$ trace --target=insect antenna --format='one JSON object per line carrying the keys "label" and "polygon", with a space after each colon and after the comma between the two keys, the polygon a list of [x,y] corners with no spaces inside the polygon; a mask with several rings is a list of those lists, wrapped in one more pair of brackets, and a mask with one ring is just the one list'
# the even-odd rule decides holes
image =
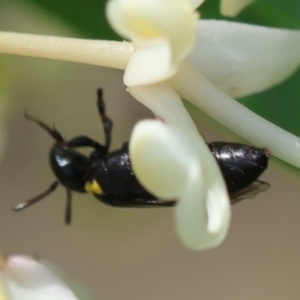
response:
{"label": "insect antenna", "polygon": [[56,182],[52,183],[48,189],[40,194],[29,199],[25,201],[21,202],[13,207],[13,209],[14,211],[18,211],[22,210],[27,207],[37,202],[45,197],[54,191],[57,187],[59,183],[58,181],[54,181]]}
{"label": "insect antenna", "polygon": [[62,136],[55,128],[51,128],[43,122],[36,118],[30,115],[29,115],[25,110],[24,115],[26,119],[31,121],[37,124],[45,130],[54,138],[57,143],[64,144],[65,142]]}

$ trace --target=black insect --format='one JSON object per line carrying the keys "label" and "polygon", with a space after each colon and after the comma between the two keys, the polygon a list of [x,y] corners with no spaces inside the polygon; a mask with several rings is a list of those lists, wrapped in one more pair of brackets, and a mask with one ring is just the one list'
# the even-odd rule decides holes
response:
{"label": "black insect", "polygon": [[[176,205],[176,201],[161,201],[145,190],[138,181],[132,170],[128,150],[128,142],[125,142],[121,148],[115,151],[109,152],[111,140],[112,122],[106,115],[102,92],[102,89],[98,89],[98,97],[97,106],[103,124],[106,144],[102,145],[86,136],[78,136],[66,142],[60,133],[39,120],[25,113],[25,118],[38,124],[54,138],[55,142],[50,151],[50,165],[57,179],[50,186],[47,190],[40,194],[16,205],[13,209],[19,211],[37,202],[54,191],[60,182],[67,190],[67,201],[65,213],[65,223],[69,224],[71,220],[71,191],[82,193],[90,192],[99,200],[108,205],[120,207],[167,207]],[[244,198],[253,197],[258,193],[269,188],[269,184],[256,180],[267,167],[269,155],[268,150],[256,148],[236,143],[215,142],[207,144],[216,159],[223,174],[232,203],[238,202]],[[94,149],[89,156],[84,155],[74,149],[81,147],[90,147]]]}
{"label": "black insect", "polygon": [[257,179],[264,171],[267,167],[270,154],[267,149],[259,148],[254,147],[238,143],[218,142],[212,142],[207,144],[216,159],[224,178],[232,205],[246,198],[253,198],[259,193],[269,189],[270,185],[265,182],[257,180]]}

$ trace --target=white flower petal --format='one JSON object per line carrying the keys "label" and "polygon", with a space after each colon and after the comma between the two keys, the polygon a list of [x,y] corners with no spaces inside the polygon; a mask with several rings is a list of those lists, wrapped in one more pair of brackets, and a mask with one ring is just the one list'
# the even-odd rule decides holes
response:
{"label": "white flower petal", "polygon": [[300,61],[300,32],[289,30],[268,28],[264,27],[223,21],[201,20],[197,25],[197,38],[196,45],[189,57],[189,58],[197,69],[222,90],[233,98],[245,96],[257,92],[262,91],[270,87],[280,83],[293,73],[298,68]]}
{"label": "white flower petal", "polygon": [[230,220],[230,206],[228,196],[226,190],[223,185],[222,180],[218,181],[218,177],[214,179],[214,183],[210,180],[204,179],[208,181],[206,184],[199,185],[199,170],[192,168],[186,189],[180,198],[176,208],[176,214],[177,230],[182,242],[188,247],[193,250],[200,250],[212,248],[218,246],[224,239],[228,231]]}
{"label": "white flower petal", "polygon": [[186,129],[198,134],[198,130],[190,116],[184,106],[180,98],[176,92],[171,88],[165,84],[155,84],[157,85],[137,86],[133,86],[128,88],[128,90],[134,98],[135,98],[147,107],[157,116],[163,120],[170,125],[186,128]]}
{"label": "white flower petal", "polygon": [[63,269],[62,269],[58,266],[44,259],[40,259],[39,262],[46,266],[49,270],[61,279],[72,291],[75,294],[78,299],[85,300],[92,300],[94,299],[87,289],[79,282],[65,273]]}
{"label": "white flower petal", "polygon": [[171,64],[172,56],[172,51],[171,46],[166,39],[157,39],[156,41],[146,47],[141,47],[134,52],[131,57],[126,69],[124,77],[124,81],[125,85],[129,86],[136,85],[140,85],[162,81],[166,78],[168,78],[174,75],[177,69],[177,64]]}
{"label": "white flower petal", "polygon": [[269,150],[271,154],[299,168],[300,168],[300,138],[290,133],[275,125],[254,113],[236,101],[220,90],[195,69],[190,63],[185,62],[182,66],[177,74],[170,82],[178,93],[183,97],[201,109],[205,113],[217,121],[221,124],[255,145]]}
{"label": "white flower petal", "polygon": [[26,256],[15,255],[7,258],[6,264],[2,272],[2,282],[8,295],[10,300],[47,300],[51,299],[70,300],[79,300],[70,289],[56,276],[46,267],[41,263]]}
{"label": "white flower petal", "polygon": [[199,14],[192,9],[195,4],[188,0],[110,0],[107,6],[107,16],[112,26],[118,33],[134,42],[136,53],[133,55],[125,72],[124,83],[129,86],[134,85],[138,85],[149,84],[165,80],[175,74],[176,69],[183,58],[191,51],[195,38],[195,25]]}
{"label": "white flower petal", "polygon": [[231,212],[229,198],[224,181],[218,166],[214,158],[208,149],[207,145],[199,139],[193,139],[194,144],[193,147],[197,153],[201,153],[202,173],[202,178],[203,183],[200,190],[199,180],[200,174],[195,164],[194,163],[190,169],[188,184],[179,199],[178,206],[176,210],[177,229],[180,237],[185,245],[194,250],[199,250],[211,248],[218,246],[224,239],[227,233],[229,227]]}
{"label": "white flower petal", "polygon": [[141,121],[135,125],[130,141],[129,148],[132,165],[134,172],[141,183],[152,193],[157,197],[161,199],[173,199],[178,197],[185,185],[188,175],[188,169],[190,165],[199,164],[199,158],[200,154],[195,152],[186,136],[182,132],[178,132],[171,127],[157,120],[149,120],[145,121]]}
{"label": "white flower petal", "polygon": [[225,16],[232,17],[236,16],[237,14],[253,2],[256,0],[221,0],[220,7],[221,14]]}
{"label": "white flower petal", "polygon": [[135,174],[144,187],[160,199],[167,200],[178,199],[179,201],[176,211],[178,232],[183,243],[191,249],[198,250],[217,246],[224,238],[227,232],[230,219],[230,209],[229,200],[225,184],[217,164],[205,142],[198,135],[177,127],[169,126],[159,121],[141,121],[134,127],[129,147],[132,166]]}

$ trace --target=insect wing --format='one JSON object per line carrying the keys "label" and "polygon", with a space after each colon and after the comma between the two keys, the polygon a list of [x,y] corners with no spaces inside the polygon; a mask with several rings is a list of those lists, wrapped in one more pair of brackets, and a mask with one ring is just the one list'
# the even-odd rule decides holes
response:
{"label": "insect wing", "polygon": [[254,181],[251,185],[244,189],[232,195],[231,194],[230,200],[231,198],[231,204],[234,204],[239,202],[243,200],[244,199],[250,199],[255,197],[260,193],[266,191],[270,188],[270,184],[266,183],[267,182],[260,181],[256,180],[258,181]]}

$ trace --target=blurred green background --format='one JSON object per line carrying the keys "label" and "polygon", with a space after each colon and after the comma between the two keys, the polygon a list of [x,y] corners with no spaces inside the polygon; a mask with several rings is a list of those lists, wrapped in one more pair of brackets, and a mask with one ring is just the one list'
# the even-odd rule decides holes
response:
{"label": "blurred green background", "polygon": [[[153,117],[151,113],[128,95],[123,84],[121,71],[70,63],[4,55],[0,55],[1,129],[6,138],[0,169],[1,198],[0,227],[1,246],[6,253],[28,253],[37,254],[57,263],[90,288],[96,299],[117,300],[141,299],[146,300],[213,299],[297,299],[299,295],[300,260],[299,173],[272,162],[263,179],[271,183],[272,189],[266,193],[233,207],[233,219],[228,238],[220,247],[212,251],[199,253],[190,252],[181,246],[176,236],[172,209],[159,210],[117,209],[106,206],[87,195],[74,195],[74,222],[68,229],[63,223],[65,192],[63,187],[42,202],[23,212],[15,213],[11,211],[12,205],[41,192],[54,180],[49,166],[47,153],[52,142],[48,136],[36,126],[23,118],[23,109],[50,124],[55,121],[56,127],[68,138],[83,133],[103,142],[102,128],[95,108],[96,90],[99,86],[104,87],[109,116],[114,120],[113,148],[117,147],[129,137],[133,125],[140,119]],[[106,1],[58,0],[35,0],[31,1],[1,0],[0,5],[0,30],[86,38],[119,39],[110,29],[105,18],[104,9]],[[299,136],[300,91],[299,87],[300,71],[282,84],[265,92],[250,96],[239,100],[249,108],[287,130]],[[299,29],[299,1],[257,0],[236,18],[230,20],[274,27]],[[188,105],[192,115],[201,131],[208,140],[238,140],[235,135],[215,123],[192,106]],[[201,17],[221,19],[218,9],[219,1],[207,0],[201,7]]]}

